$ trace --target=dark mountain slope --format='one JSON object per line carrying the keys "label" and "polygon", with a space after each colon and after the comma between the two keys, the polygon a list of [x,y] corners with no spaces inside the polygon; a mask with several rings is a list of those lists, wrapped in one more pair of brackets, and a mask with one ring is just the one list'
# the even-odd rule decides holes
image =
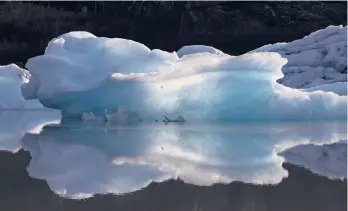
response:
{"label": "dark mountain slope", "polygon": [[0,64],[4,65],[13,62],[20,62],[25,63],[27,59],[42,53],[50,40],[60,34],[75,30],[86,30],[98,36],[127,38],[143,43],[151,48],[158,48],[169,51],[177,50],[184,45],[200,44],[214,46],[229,54],[241,54],[266,44],[278,42],[285,42],[300,38],[314,31],[330,25],[347,24],[347,2],[199,2],[151,2],[143,1],[141,2],[0,2]]}

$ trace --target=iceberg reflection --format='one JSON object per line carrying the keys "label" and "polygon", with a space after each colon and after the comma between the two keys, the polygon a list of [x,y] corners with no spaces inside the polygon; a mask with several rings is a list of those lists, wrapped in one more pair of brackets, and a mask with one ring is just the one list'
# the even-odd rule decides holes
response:
{"label": "iceberg reflection", "polygon": [[258,184],[276,184],[289,174],[282,166],[284,159],[276,154],[287,148],[301,144],[311,143],[316,144],[332,143],[346,138],[346,124],[338,122],[309,124],[305,123],[295,123],[260,125],[255,124],[231,125],[155,124],[151,125],[147,124],[123,127],[87,125],[46,125],[39,134],[26,134],[23,140],[23,148],[29,152],[32,158],[28,167],[28,172],[32,177],[46,180],[53,191],[65,197],[78,198],[89,197],[97,193],[106,193],[123,194],[138,190],[145,187],[153,181],[159,182],[173,178],[179,178],[188,183],[199,185],[211,185],[215,183],[229,183],[233,181],[239,181]]}
{"label": "iceberg reflection", "polygon": [[33,133],[38,133],[45,124],[52,123],[60,123],[60,112],[46,109],[47,110],[27,111],[0,111],[0,151],[4,151],[17,152],[21,147],[21,140],[24,135],[28,132]]}

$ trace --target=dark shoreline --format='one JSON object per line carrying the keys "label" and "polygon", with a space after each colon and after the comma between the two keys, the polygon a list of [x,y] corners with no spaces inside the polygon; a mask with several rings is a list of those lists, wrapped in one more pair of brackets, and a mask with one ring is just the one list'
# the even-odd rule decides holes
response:
{"label": "dark shoreline", "polygon": [[5,65],[11,63],[16,63],[23,66],[29,58],[43,54],[48,42],[59,35],[72,31],[88,31],[99,37],[115,37],[129,39],[142,43],[152,49],[160,49],[171,52],[176,51],[184,45],[207,45],[212,46],[232,55],[239,55],[267,44],[279,42],[289,42],[303,37],[313,32],[331,25],[347,25],[347,1],[307,1],[285,2],[278,1],[270,2],[201,1],[197,2],[182,1],[152,2],[148,1],[126,2],[80,1],[76,2],[56,1],[5,2],[0,2],[0,65]]}
{"label": "dark shoreline", "polygon": [[257,185],[234,182],[227,185],[219,184],[207,187],[202,187],[186,184],[179,180],[171,180],[161,183],[153,183],[141,190],[120,196],[110,195],[100,195],[84,200],[74,200],[61,198],[52,192],[45,181],[30,178],[26,170],[30,158],[29,154],[21,149],[18,153],[0,152],[0,211],[68,211],[72,210],[81,211],[99,210],[104,211],[112,210],[123,211],[184,211],[188,210],[197,211],[214,210],[218,211],[237,210],[280,211],[347,211],[347,181],[330,180],[325,177],[316,175],[303,168],[286,163],[282,166],[289,171],[289,176],[277,185]]}

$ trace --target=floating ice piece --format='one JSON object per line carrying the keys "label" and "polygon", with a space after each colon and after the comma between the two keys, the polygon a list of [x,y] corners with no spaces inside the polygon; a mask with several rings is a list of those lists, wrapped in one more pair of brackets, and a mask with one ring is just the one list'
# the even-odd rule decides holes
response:
{"label": "floating ice piece", "polygon": [[162,121],[169,123],[170,122],[186,122],[186,121],[182,116],[178,116],[177,118],[173,120],[168,118],[168,117],[164,115],[162,116],[166,119]]}
{"label": "floating ice piece", "polygon": [[106,110],[105,113],[108,123],[115,124],[129,124],[137,122],[142,122],[142,121],[138,114],[134,112],[130,111],[127,110],[119,106],[117,110]]}
{"label": "floating ice piece", "polygon": [[82,118],[83,121],[103,121],[106,119],[104,118],[102,117],[104,116],[97,116],[90,112],[86,113],[88,112],[84,112]]}

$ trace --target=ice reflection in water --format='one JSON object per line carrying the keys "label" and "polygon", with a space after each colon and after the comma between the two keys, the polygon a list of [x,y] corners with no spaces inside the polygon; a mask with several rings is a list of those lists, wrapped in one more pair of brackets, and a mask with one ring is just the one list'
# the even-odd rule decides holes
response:
{"label": "ice reflection in water", "polygon": [[47,110],[43,110],[29,111],[30,112],[20,111],[0,111],[0,151],[17,152],[21,147],[21,140],[25,133],[29,132],[32,133],[39,133],[41,129],[45,124],[52,123],[60,123],[60,112],[46,109]]}
{"label": "ice reflection in water", "polygon": [[52,190],[61,195],[74,198],[81,198],[88,197],[96,193],[127,193],[138,190],[146,186],[152,181],[161,181],[172,178],[179,178],[188,183],[199,185],[210,185],[216,183],[228,183],[234,181],[262,184],[272,184],[280,182],[289,173],[281,167],[283,159],[276,154],[288,147],[305,143],[315,143],[319,144],[334,142],[346,138],[346,124],[338,122],[309,124],[310,123],[276,123],[267,125],[263,124],[226,125],[160,124],[142,124],[125,127],[117,127],[98,125],[78,125],[65,123],[61,125],[51,125],[44,127],[40,134],[26,134],[22,141],[23,148],[29,152],[32,158],[28,168],[30,176],[46,180]]}

